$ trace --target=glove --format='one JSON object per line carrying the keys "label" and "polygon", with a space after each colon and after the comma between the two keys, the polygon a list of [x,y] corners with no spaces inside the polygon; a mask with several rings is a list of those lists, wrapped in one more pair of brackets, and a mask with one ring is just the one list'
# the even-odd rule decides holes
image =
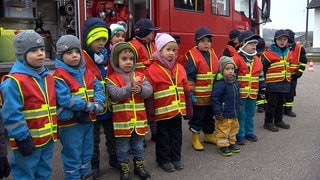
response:
{"label": "glove", "polygon": [[31,136],[28,136],[25,140],[19,141],[16,140],[16,143],[18,147],[18,149],[24,157],[25,156],[30,156],[32,154],[32,150],[36,149],[35,148],[34,144],[33,144]]}
{"label": "glove", "polygon": [[258,94],[260,98],[261,99],[265,99],[266,88],[263,88],[259,90],[259,94]]}
{"label": "glove", "polygon": [[301,77],[302,76],[302,72],[298,71],[291,74],[291,76],[292,79],[297,79]]}
{"label": "glove", "polygon": [[3,177],[8,177],[10,173],[11,170],[7,157],[1,157],[0,160],[0,179],[5,178]]}
{"label": "glove", "polygon": [[80,111],[74,111],[73,113],[73,117],[70,119],[77,122],[80,124],[87,124],[91,123],[91,119],[89,118],[89,114],[88,112]]}
{"label": "glove", "polygon": [[194,93],[190,93],[191,99],[193,103],[197,103],[198,101],[194,95]]}
{"label": "glove", "polygon": [[221,115],[215,115],[215,120],[223,120],[223,116]]}
{"label": "glove", "polygon": [[91,102],[87,102],[85,109],[86,112],[90,112],[90,113],[94,112],[95,108],[95,104]]}
{"label": "glove", "polygon": [[95,108],[94,107],[94,112],[95,114],[99,114],[103,112],[103,105],[99,102],[94,102]]}

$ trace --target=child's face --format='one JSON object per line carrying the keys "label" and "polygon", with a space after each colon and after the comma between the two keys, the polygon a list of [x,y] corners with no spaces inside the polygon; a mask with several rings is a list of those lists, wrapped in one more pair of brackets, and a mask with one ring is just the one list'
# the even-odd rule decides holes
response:
{"label": "child's face", "polygon": [[198,44],[198,49],[201,51],[208,51],[211,47],[212,44],[210,39],[209,37],[205,37],[201,39]]}
{"label": "child's face", "polygon": [[123,42],[125,39],[125,33],[123,31],[119,31],[115,34],[114,35],[111,40],[111,43],[112,45],[118,43],[119,42]]}
{"label": "child's face", "polygon": [[244,51],[250,54],[253,54],[256,50],[257,42],[251,42],[247,44],[243,49]]}
{"label": "child's face", "polygon": [[276,43],[278,47],[282,48],[286,46],[288,42],[288,37],[286,36],[282,36],[276,39]]}
{"label": "child's face", "polygon": [[100,38],[92,42],[92,45],[91,43],[90,47],[95,53],[100,53],[101,51],[105,46],[107,42],[106,38]]}
{"label": "child's face", "polygon": [[234,65],[232,64],[227,64],[224,69],[223,72],[223,76],[227,77],[228,78],[232,78],[234,75]]}
{"label": "child's face", "polygon": [[44,64],[45,58],[46,57],[45,54],[45,48],[43,47],[39,48],[35,48],[28,52],[26,56],[26,57],[28,64],[32,66],[33,67],[40,67]]}
{"label": "child's face", "polygon": [[64,53],[62,57],[63,61],[70,66],[77,66],[79,64],[81,57],[80,51],[77,49],[73,49],[71,50],[70,50]]}
{"label": "child's face", "polygon": [[128,49],[125,49],[121,51],[118,56],[119,66],[120,69],[127,73],[128,73],[132,70],[134,63],[134,53]]}
{"label": "child's face", "polygon": [[171,61],[175,58],[177,51],[178,46],[176,42],[170,42],[166,44],[160,51],[160,55],[167,59],[167,60]]}

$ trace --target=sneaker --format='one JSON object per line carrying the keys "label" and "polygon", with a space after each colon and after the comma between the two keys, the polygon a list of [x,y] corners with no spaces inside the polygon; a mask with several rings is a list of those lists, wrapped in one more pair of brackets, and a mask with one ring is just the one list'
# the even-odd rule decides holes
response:
{"label": "sneaker", "polygon": [[249,141],[254,142],[258,140],[256,135],[254,134],[248,134],[250,135],[245,135],[245,139],[247,139]]}
{"label": "sneaker", "polygon": [[276,122],[275,125],[277,127],[285,129],[289,129],[290,127],[290,125],[285,123],[282,121],[278,122]]}
{"label": "sneaker", "polygon": [[175,167],[173,163],[171,162],[167,162],[169,163],[165,163],[159,164],[162,169],[168,172],[174,172],[175,171]]}
{"label": "sneaker", "polygon": [[273,132],[278,132],[279,131],[278,127],[275,126],[271,123],[265,123],[263,127],[265,127],[263,128]]}
{"label": "sneaker", "polygon": [[240,152],[240,148],[235,144],[233,144],[229,146],[230,151],[233,153],[239,153]]}
{"label": "sneaker", "polygon": [[235,142],[239,145],[245,145],[245,138],[243,137],[237,136],[237,142]]}
{"label": "sneaker", "polygon": [[172,161],[172,163],[174,166],[176,170],[182,170],[184,168],[184,164],[183,164],[182,160],[177,160],[179,161]]}
{"label": "sneaker", "polygon": [[218,152],[224,156],[226,156],[227,157],[232,155],[232,153],[228,147],[222,147],[218,149]]}

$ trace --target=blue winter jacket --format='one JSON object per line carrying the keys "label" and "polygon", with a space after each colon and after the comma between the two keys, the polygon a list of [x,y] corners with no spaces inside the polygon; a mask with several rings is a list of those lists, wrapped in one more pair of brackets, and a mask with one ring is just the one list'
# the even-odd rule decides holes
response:
{"label": "blue winter jacket", "polygon": [[[77,96],[71,94],[69,86],[63,81],[59,79],[55,78],[55,82],[57,101],[57,116],[59,120],[70,120],[72,113],[72,111],[82,111],[84,110],[86,105],[86,101],[81,99],[80,95],[75,95]],[[75,69],[69,66],[60,60],[56,58],[56,65],[55,63],[56,68],[62,68],[69,72],[82,86],[84,86],[83,77],[86,70],[86,68],[84,67],[77,69]],[[94,83],[94,101],[97,102],[105,103],[106,98],[105,97],[104,91],[102,86],[98,79],[95,78]]]}
{"label": "blue winter jacket", "polygon": [[[1,92],[4,98],[3,99],[2,116],[4,125],[8,132],[8,135],[18,141],[25,140],[29,135],[29,129],[25,120],[24,119],[24,113],[22,112],[23,108],[23,100],[21,95],[19,91],[19,88],[15,80],[11,78],[7,78],[4,82],[1,83]],[[41,74],[38,74],[34,71],[29,68],[21,62],[22,61],[17,60],[12,67],[9,74],[18,73],[25,74],[30,76],[34,78],[40,86],[45,93],[45,88],[44,80],[50,71],[46,68]]]}
{"label": "blue winter jacket", "polygon": [[214,82],[212,94],[212,104],[213,114],[216,115],[220,115],[224,117],[225,118],[233,118],[237,117],[240,110],[241,101],[240,100],[239,85],[237,81],[235,81],[232,83],[226,83],[223,78],[222,80],[217,80]]}

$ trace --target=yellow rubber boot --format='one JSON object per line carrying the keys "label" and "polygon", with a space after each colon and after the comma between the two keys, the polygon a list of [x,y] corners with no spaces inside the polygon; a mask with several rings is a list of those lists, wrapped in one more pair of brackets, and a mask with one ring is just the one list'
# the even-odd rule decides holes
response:
{"label": "yellow rubber boot", "polygon": [[195,150],[200,151],[204,150],[204,146],[201,144],[200,139],[200,134],[198,133],[193,133],[192,138],[192,146]]}
{"label": "yellow rubber boot", "polygon": [[216,136],[215,138],[214,134],[204,134],[204,142],[207,143],[216,144]]}

